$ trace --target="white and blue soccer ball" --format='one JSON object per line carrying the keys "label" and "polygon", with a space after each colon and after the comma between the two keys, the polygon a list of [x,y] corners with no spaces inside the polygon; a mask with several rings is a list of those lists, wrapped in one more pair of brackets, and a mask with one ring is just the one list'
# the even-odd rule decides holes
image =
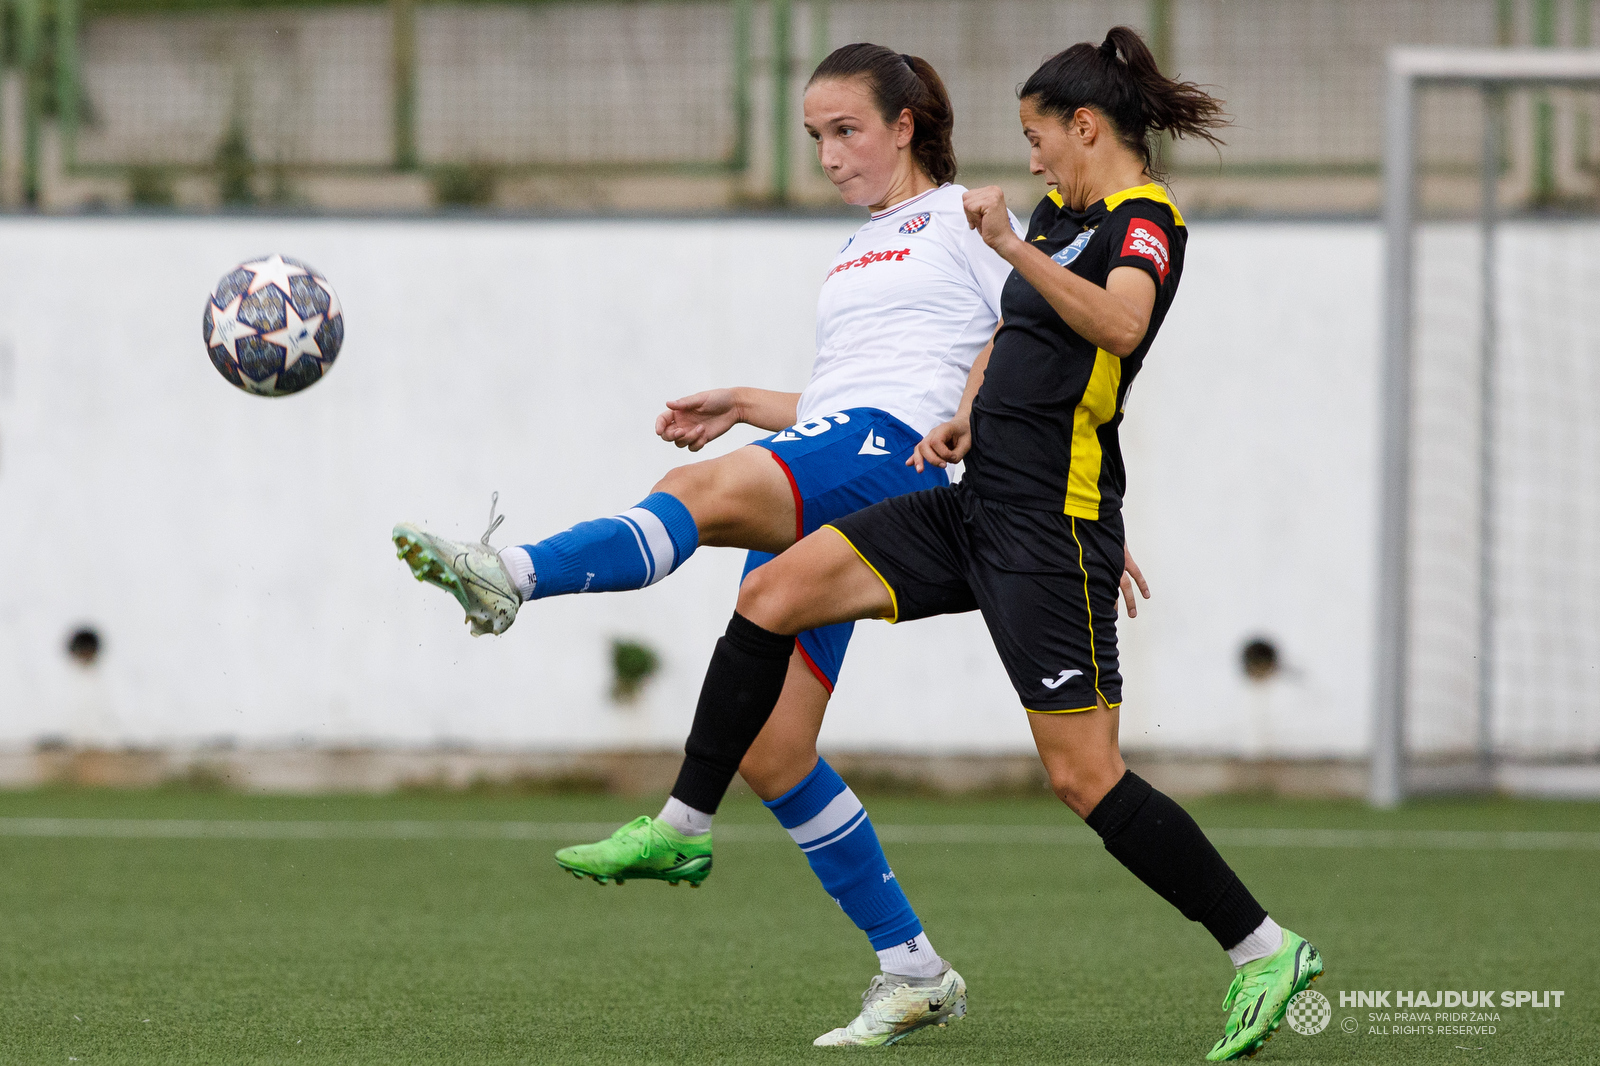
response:
{"label": "white and blue soccer ball", "polygon": [[242,264],[224,275],[207,301],[203,319],[204,340],[215,368],[234,386],[256,395],[281,396],[301,391],[320,380],[335,361],[343,342],[344,324],[340,302],[326,278],[304,262],[275,254]]}

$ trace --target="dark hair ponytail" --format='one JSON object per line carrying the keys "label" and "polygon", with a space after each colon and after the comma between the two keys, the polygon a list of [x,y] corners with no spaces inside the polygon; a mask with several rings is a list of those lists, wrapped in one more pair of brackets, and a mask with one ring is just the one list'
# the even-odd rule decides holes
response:
{"label": "dark hair ponytail", "polygon": [[1147,135],[1151,131],[1167,131],[1178,137],[1194,136],[1217,146],[1223,143],[1212,131],[1229,123],[1221,102],[1193,83],[1171,80],[1161,73],[1150,50],[1136,31],[1123,25],[1110,30],[1101,46],[1080,42],[1046,60],[1018,92],[1021,99],[1032,100],[1041,112],[1066,119],[1082,106],[1098,109],[1110,120],[1123,144],[1141,156],[1148,171],[1159,177]]}
{"label": "dark hair ponytail", "polygon": [[911,110],[914,125],[911,148],[919,165],[932,181],[941,185],[955,179],[957,164],[952,142],[953,113],[945,85],[930,63],[919,57],[900,54],[880,45],[861,43],[843,46],[826,57],[809,78],[807,87],[820,81],[864,76],[884,122],[893,124],[905,109]]}

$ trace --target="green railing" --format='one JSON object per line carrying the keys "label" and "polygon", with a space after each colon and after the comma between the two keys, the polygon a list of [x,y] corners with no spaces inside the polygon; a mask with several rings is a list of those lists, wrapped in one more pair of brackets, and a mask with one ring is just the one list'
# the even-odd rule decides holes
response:
{"label": "green railing", "polygon": [[[163,203],[178,180],[215,180],[224,202],[245,202],[266,184],[286,188],[307,177],[416,175],[432,183],[440,202],[475,204],[500,181],[598,180],[625,175],[735,178],[741,201],[789,202],[809,181],[798,119],[799,90],[812,63],[848,39],[880,39],[932,58],[957,100],[957,146],[966,180],[1019,175],[1024,155],[1010,93],[1044,50],[1103,29],[1104,5],[1081,0],[1038,0],[1023,13],[1040,26],[995,26],[983,0],[966,0],[959,20],[935,21],[917,0],[513,0],[449,4],[390,0],[0,0],[0,61],[22,81],[8,128],[21,128],[21,159],[1,162],[28,204],[38,203],[50,144],[62,175],[126,182],[136,203]],[[1351,21],[1341,0],[1285,0],[1242,8],[1199,0],[1127,0],[1123,14],[1145,33],[1164,68],[1223,89],[1240,119],[1221,158],[1187,145],[1164,145],[1174,174],[1246,179],[1367,178],[1376,174],[1381,55],[1388,43],[1590,45],[1597,0],[1394,0],[1392,27]],[[1562,166],[1594,171],[1595,107],[1541,96],[1515,102],[1535,201],[1555,201]],[[1476,172],[1453,142],[1481,120],[1476,111],[1425,124],[1421,159],[1435,173]],[[295,79],[272,67],[284,39],[298,35],[300,51],[282,53],[305,67]]]}
{"label": "green railing", "polygon": [[[718,90],[717,110],[727,131],[716,153],[670,158],[548,158],[548,154],[482,159],[468,151],[457,158],[424,151],[419,131],[419,7],[417,0],[264,3],[185,0],[0,0],[0,31],[0,57],[21,76],[23,123],[22,199],[32,205],[40,196],[42,130],[53,123],[57,131],[62,171],[68,175],[125,178],[137,192],[197,174],[212,177],[225,187],[224,202],[247,200],[245,178],[258,174],[375,176],[416,172],[433,180],[446,198],[471,202],[474,183],[533,175],[596,177],[618,174],[740,175],[751,167],[753,121],[752,0],[729,0],[714,6],[728,13],[723,49],[728,76]],[[359,160],[277,158],[257,152],[247,116],[236,113],[196,155],[194,138],[170,138],[170,155],[142,153],[136,157],[108,158],[104,151],[84,151],[84,136],[93,137],[103,105],[92,97],[82,76],[80,36],[96,20],[217,19],[283,12],[340,11],[363,9],[386,14],[390,50],[386,88],[391,97],[387,136],[393,148],[382,157]],[[774,63],[767,92],[786,117],[793,66]],[[579,8],[599,5],[531,0],[508,5],[461,5],[457,10]],[[771,33],[781,50],[790,30],[787,0],[774,0]],[[770,195],[779,201],[786,197],[788,166],[776,173]],[[5,40],[5,26],[14,26],[13,40]]]}

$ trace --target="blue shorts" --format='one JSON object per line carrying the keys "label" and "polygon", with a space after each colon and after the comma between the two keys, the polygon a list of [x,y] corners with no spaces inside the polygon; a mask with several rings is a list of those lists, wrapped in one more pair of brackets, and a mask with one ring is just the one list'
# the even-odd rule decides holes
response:
{"label": "blue shorts", "polygon": [[[770,451],[788,477],[796,502],[796,541],[824,525],[890,497],[950,484],[945,469],[929,465],[920,473],[904,463],[923,436],[888,413],[873,408],[857,408],[805,421],[754,444]],[[804,632],[796,640],[807,665],[831,694],[853,630],[853,621]],[[769,553],[750,551],[744,575],[775,557]]]}

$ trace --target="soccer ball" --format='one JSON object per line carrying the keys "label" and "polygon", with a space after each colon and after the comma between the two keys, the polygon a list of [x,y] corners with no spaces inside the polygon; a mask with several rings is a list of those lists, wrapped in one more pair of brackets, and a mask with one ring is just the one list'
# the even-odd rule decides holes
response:
{"label": "soccer ball", "polygon": [[203,318],[203,335],[210,357],[218,372],[234,386],[256,395],[281,396],[297,392],[320,380],[337,357],[344,335],[344,322],[339,301],[327,279],[301,261],[275,254],[245,263],[224,275],[207,301]]}

